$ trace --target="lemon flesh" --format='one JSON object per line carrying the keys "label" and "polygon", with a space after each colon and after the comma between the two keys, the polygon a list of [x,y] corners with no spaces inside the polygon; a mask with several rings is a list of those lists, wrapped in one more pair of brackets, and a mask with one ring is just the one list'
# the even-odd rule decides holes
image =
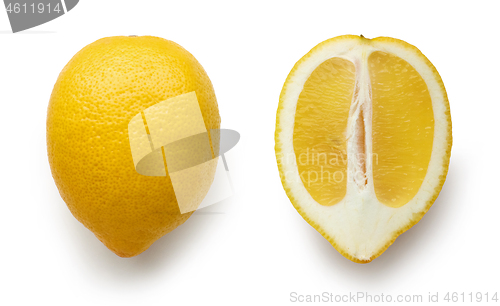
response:
{"label": "lemon flesh", "polygon": [[372,93],[372,128],[373,150],[372,159],[375,194],[380,202],[392,207],[400,207],[409,202],[416,194],[424,180],[431,157],[434,132],[434,122],[431,98],[425,82],[412,66],[402,59],[390,54],[382,52],[373,52],[368,59]]}
{"label": "lemon flesh", "polygon": [[346,193],[346,177],[347,163],[346,156],[347,144],[345,136],[355,81],[355,66],[349,61],[338,58],[333,58],[324,62],[316,68],[304,85],[297,104],[293,139],[299,172],[306,188],[313,198],[322,205],[332,205],[343,199]]}
{"label": "lemon flesh", "polygon": [[[376,51],[372,53],[368,59],[371,94],[371,123],[372,151],[370,155],[366,154],[366,140],[361,136],[356,144],[360,156],[356,159],[362,164],[359,172],[354,174],[367,184],[365,158],[372,158],[373,178],[375,193],[380,202],[391,207],[399,207],[407,203],[415,196],[425,177],[432,151],[434,123],[433,119],[432,102],[424,80],[406,61],[390,54]],[[297,163],[302,181],[311,196],[321,205],[333,205],[345,198],[347,177],[347,150],[348,124],[352,99],[356,92],[356,86],[363,86],[368,84],[356,84],[356,73],[354,63],[340,58],[332,58],[319,65],[307,80],[297,102],[293,140]],[[370,119],[363,117],[354,128],[363,134],[366,121]]]}

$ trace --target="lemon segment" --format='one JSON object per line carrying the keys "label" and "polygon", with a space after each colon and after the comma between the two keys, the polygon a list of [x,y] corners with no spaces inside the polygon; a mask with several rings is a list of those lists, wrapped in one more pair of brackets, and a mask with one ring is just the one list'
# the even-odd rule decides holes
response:
{"label": "lemon segment", "polygon": [[346,194],[347,170],[347,143],[345,135],[348,121],[350,107],[355,81],[355,68],[352,62],[339,58],[333,58],[324,62],[316,68],[306,82],[297,102],[293,140],[295,154],[301,180],[311,196],[321,205],[332,205],[338,203]]}
{"label": "lemon segment", "polygon": [[368,59],[372,93],[372,115],[373,177],[375,192],[378,200],[382,203],[391,207],[400,207],[406,204],[415,196],[423,182],[426,175],[432,152],[434,129],[432,102],[426,83],[413,67],[404,60],[388,53],[377,51],[372,53]]}

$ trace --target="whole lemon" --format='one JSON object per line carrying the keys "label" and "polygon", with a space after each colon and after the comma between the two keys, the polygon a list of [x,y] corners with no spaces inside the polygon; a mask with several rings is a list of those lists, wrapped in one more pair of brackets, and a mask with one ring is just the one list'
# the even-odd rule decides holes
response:
{"label": "whole lemon", "polygon": [[[89,229],[112,251],[122,257],[132,257],[144,251],[156,240],[185,222],[192,213],[181,214],[169,175],[163,176],[145,176],[138,173],[134,167],[129,141],[128,124],[135,115],[155,104],[186,93],[195,92],[207,130],[220,129],[220,118],[215,94],[210,80],[200,63],[187,51],[178,44],[161,38],[149,36],[133,37],[120,36],[104,38],[90,44],[77,53],[64,68],[57,79],[49,102],[47,118],[47,143],[48,157],[53,177],[61,196],[74,216]],[[194,188],[193,193],[207,192]],[[208,174],[213,179],[214,172]]]}

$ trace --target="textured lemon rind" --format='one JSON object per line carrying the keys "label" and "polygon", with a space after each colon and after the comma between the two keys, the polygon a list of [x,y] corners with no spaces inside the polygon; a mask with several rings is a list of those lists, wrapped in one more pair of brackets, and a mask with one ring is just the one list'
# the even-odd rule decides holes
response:
{"label": "textured lemon rind", "polygon": [[[134,115],[155,104],[170,98],[195,91],[198,98],[207,129],[218,129],[220,125],[219,111],[212,84],[203,68],[193,55],[176,43],[158,37],[148,36],[132,37],[117,36],[102,38],[86,46],[73,56],[60,73],[51,95],[47,113],[47,152],[53,178],[61,196],[76,219],[91,231],[103,244],[120,257],[133,257],[145,251],[158,239],[182,224],[191,216],[192,212],[180,214],[169,177],[148,177],[140,175],[135,170],[128,139],[127,124]],[[156,65],[164,68],[158,73],[144,73],[155,71]],[[154,60],[158,61],[154,68],[150,67]],[[85,128],[76,124],[88,124]],[[143,59],[150,55],[150,61]],[[85,150],[75,149],[84,146]],[[120,65],[113,65],[120,61]]]}

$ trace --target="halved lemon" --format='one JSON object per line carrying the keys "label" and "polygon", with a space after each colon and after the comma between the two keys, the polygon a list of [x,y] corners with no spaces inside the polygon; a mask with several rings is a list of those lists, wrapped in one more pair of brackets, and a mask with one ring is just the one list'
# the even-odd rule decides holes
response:
{"label": "halved lemon", "polygon": [[436,199],[444,183],[448,168],[452,143],[451,116],[446,92],[440,76],[430,61],[415,47],[403,41],[385,37],[367,39],[362,36],[345,35],[333,38],[319,44],[296,63],[286,80],[280,96],[275,135],[277,160],[283,186],[292,203],[305,220],[318,231],[346,258],[359,263],[369,262],[384,252],[397,237],[420,220]]}

